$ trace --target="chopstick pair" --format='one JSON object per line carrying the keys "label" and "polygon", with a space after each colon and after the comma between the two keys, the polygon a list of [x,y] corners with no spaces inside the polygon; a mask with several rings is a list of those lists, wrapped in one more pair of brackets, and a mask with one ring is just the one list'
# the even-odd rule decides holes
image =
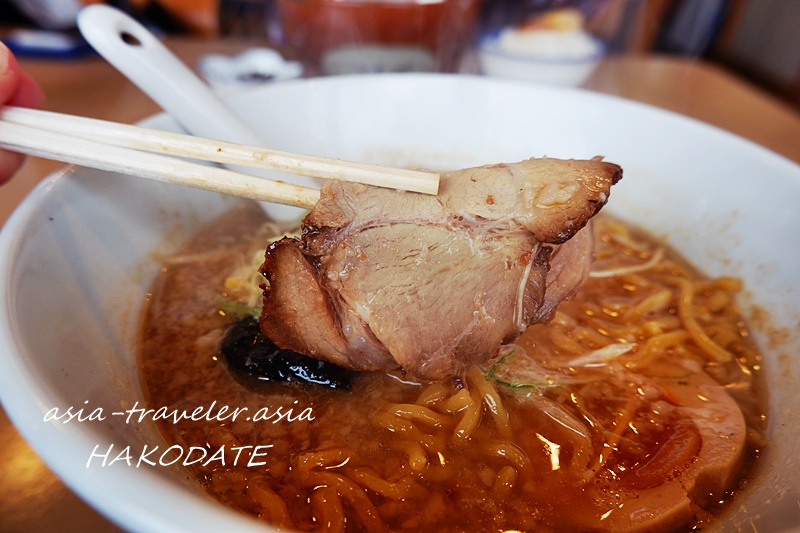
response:
{"label": "chopstick pair", "polygon": [[0,107],[0,148],[64,162],[173,183],[258,200],[311,209],[319,199],[319,190],[263,178],[213,166],[202,165],[181,158],[267,169],[325,179],[336,179],[429,194],[438,194],[439,175],[435,173],[370,165],[316,156],[298,154],[208,139],[94,119],[11,106]]}

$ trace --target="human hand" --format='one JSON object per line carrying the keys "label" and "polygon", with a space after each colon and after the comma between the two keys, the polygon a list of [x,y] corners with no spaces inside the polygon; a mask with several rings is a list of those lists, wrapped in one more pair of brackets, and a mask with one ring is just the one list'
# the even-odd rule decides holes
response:
{"label": "human hand", "polygon": [[[15,57],[4,44],[0,41],[0,105],[10,105],[39,108],[44,104],[44,95],[42,90],[32,78],[20,70]],[[19,153],[0,150],[0,184],[7,182],[20,167],[25,156]]]}

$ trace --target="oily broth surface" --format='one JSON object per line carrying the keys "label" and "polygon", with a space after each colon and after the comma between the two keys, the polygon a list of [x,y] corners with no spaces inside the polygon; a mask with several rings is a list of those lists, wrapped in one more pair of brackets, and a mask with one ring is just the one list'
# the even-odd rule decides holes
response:
{"label": "oily broth surface", "polygon": [[[529,328],[500,365],[471,371],[467,378],[439,383],[418,383],[399,374],[362,373],[348,392],[317,387],[269,383],[245,386],[230,374],[218,350],[226,329],[239,318],[221,310],[223,299],[236,297],[227,281],[232,271],[249,266],[265,247],[270,231],[258,206],[245,204],[210,225],[176,257],[168,260],[156,282],[143,319],[139,354],[149,405],[192,412],[198,405],[247,409],[237,420],[161,422],[159,426],[167,441],[184,447],[224,448],[225,460],[191,465],[187,470],[218,500],[280,526],[307,531],[404,531],[581,530],[604,527],[603,515],[668,477],[679,478],[692,468],[692,454],[701,449],[699,427],[681,410],[670,406],[668,393],[679,382],[688,387],[714,378],[734,394],[748,426],[747,455],[751,458],[762,445],[763,411],[757,394],[759,355],[751,345],[731,299],[735,281],[704,282],[670,251],[660,279],[646,270],[590,279],[573,299],[561,305],[551,324]],[[609,218],[601,218],[595,226],[598,271],[650,262],[659,246]],[[665,280],[675,276],[691,280],[698,290],[689,307],[710,338],[734,357],[728,362],[714,360],[682,330],[679,306],[680,286]],[[693,504],[678,519],[661,524],[674,529],[705,523],[712,515]],[[266,408],[268,413],[313,413],[313,419],[252,421],[252,415]],[[257,467],[247,468],[248,451],[235,455],[238,446],[270,446]],[[604,359],[599,349],[628,342],[636,347],[631,352]],[[521,376],[509,369],[534,352],[538,362]],[[572,364],[587,353],[600,357],[600,365]],[[660,463],[649,461],[659,450],[681,450]]]}

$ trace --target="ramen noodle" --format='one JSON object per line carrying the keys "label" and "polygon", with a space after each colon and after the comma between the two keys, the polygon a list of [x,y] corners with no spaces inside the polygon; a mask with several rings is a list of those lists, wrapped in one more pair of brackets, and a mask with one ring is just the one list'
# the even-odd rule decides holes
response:
{"label": "ramen noodle", "polygon": [[[219,348],[227,330],[250,312],[258,313],[257,266],[266,243],[275,231],[257,207],[247,204],[219,219],[178,254],[167,259],[154,284],[142,325],[139,354],[149,405],[191,411],[198,406],[225,405],[249,412],[292,413],[295,418],[257,420],[247,417],[163,423],[159,428],[167,441],[185,448],[225,449],[226,459],[196,463],[186,467],[203,488],[221,502],[283,529],[306,531],[455,531],[680,530],[701,527],[723,512],[763,447],[763,403],[760,397],[760,358],[735,303],[741,282],[730,278],[704,279],[666,246],[603,214],[594,223],[596,249],[592,275],[573,298],[562,303],[549,324],[532,326],[485,368],[473,367],[464,378],[422,383],[400,372],[356,374],[349,391],[306,384],[244,381],[228,368]],[[254,467],[232,455],[234,448],[267,446]]]}

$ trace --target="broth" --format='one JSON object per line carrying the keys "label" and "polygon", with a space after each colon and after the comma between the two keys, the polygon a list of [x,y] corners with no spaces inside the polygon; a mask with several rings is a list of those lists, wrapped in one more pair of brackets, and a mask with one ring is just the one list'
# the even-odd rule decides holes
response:
{"label": "broth", "polygon": [[202,447],[218,457],[187,466],[189,473],[216,499],[277,526],[304,531],[456,531],[677,530],[701,527],[723,510],[763,446],[764,414],[759,382],[760,356],[751,342],[735,304],[736,279],[703,279],[675,254],[649,238],[603,214],[595,218],[596,259],[592,276],[572,299],[561,304],[550,324],[532,326],[488,368],[473,368],[465,378],[423,383],[397,372],[358,374],[349,390],[333,390],[319,386],[269,382],[244,382],[228,369],[219,349],[226,330],[256,302],[243,300],[252,293],[233,272],[254,272],[273,229],[257,206],[246,203],[199,233],[179,254],[167,260],[154,285],[143,319],[139,353],[149,406],[191,411],[198,407],[240,409],[238,416],[159,423],[164,439],[183,448]]}

